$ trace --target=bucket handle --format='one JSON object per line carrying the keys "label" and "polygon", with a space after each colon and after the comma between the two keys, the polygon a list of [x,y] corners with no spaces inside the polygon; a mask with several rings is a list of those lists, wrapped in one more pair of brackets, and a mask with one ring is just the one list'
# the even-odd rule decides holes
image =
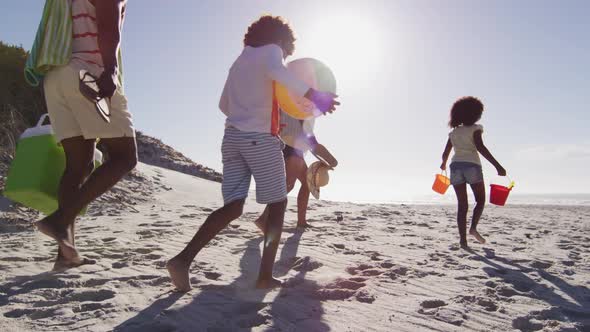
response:
{"label": "bucket handle", "polygon": [[443,175],[448,178],[447,170],[445,169],[446,170],[441,170],[441,173],[439,174]]}
{"label": "bucket handle", "polygon": [[506,187],[507,188],[511,191],[513,189],[514,185],[514,181],[512,181],[511,177],[507,175],[505,177],[507,178],[509,183],[508,184]]}
{"label": "bucket handle", "polygon": [[37,123],[36,127],[41,127],[47,118],[48,118],[49,114],[47,113],[46,113],[42,115],[41,116],[38,122]]}
{"label": "bucket handle", "polygon": [[513,189],[514,185],[514,181],[511,181],[513,180],[509,177],[511,176],[506,175],[507,178],[509,182],[509,184],[507,188],[511,191]]}

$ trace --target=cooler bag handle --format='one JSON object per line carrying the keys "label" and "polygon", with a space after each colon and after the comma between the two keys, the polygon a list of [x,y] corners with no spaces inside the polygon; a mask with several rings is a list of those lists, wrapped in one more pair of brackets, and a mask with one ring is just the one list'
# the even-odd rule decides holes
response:
{"label": "cooler bag handle", "polygon": [[46,113],[42,115],[41,116],[38,122],[37,123],[36,127],[41,127],[45,121],[49,116],[49,115],[50,114]]}
{"label": "cooler bag handle", "polygon": [[53,134],[53,133],[51,125],[43,125],[43,124],[48,117],[49,115],[46,113],[40,116],[40,118],[35,126],[27,129],[20,135],[19,139],[22,139],[30,137],[44,135]]}

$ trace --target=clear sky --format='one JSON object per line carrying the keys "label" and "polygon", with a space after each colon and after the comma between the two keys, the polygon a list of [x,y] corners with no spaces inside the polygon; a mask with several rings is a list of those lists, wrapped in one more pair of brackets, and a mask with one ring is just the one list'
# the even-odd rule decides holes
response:
{"label": "clear sky", "polygon": [[[216,106],[228,69],[241,50],[243,35],[248,25],[263,13],[282,15],[290,21],[298,37],[294,58],[315,57],[329,65],[337,77],[341,105],[336,113],[319,119],[316,123],[317,138],[334,153],[341,164],[331,174],[331,183],[322,192],[323,198],[336,200],[379,201],[398,200],[421,194],[429,194],[447,136],[448,111],[455,99],[464,95],[475,95],[484,102],[486,109],[480,123],[484,126],[484,142],[508,171],[521,193],[590,193],[590,188],[590,79],[590,0],[538,1],[534,0],[460,1],[408,0],[404,1],[228,0],[175,1],[129,0],[123,42],[126,89],[137,129],[163,140],[196,161],[221,170],[220,146],[225,118]],[[4,1],[0,14],[0,40],[30,49],[44,0]],[[485,181],[498,182],[493,168],[484,160]]]}

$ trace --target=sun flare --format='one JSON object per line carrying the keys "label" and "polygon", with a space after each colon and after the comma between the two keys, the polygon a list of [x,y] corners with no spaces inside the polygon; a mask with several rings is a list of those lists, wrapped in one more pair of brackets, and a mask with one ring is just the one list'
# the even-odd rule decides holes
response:
{"label": "sun flare", "polygon": [[339,73],[340,80],[343,74],[352,78],[360,74],[377,71],[383,55],[383,43],[378,25],[369,17],[361,14],[343,13],[335,13],[331,16],[315,20],[306,31],[306,37],[301,46],[305,53],[327,63],[333,70]]}

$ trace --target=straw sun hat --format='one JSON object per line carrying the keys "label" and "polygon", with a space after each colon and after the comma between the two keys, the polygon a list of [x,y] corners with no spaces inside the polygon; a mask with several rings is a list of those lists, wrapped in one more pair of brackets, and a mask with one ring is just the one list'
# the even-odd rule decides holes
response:
{"label": "straw sun hat", "polygon": [[307,173],[307,184],[309,188],[311,194],[317,199],[319,199],[320,193],[320,187],[326,186],[329,181],[329,176],[328,172],[331,168],[326,164],[320,161],[316,161],[308,168]]}

